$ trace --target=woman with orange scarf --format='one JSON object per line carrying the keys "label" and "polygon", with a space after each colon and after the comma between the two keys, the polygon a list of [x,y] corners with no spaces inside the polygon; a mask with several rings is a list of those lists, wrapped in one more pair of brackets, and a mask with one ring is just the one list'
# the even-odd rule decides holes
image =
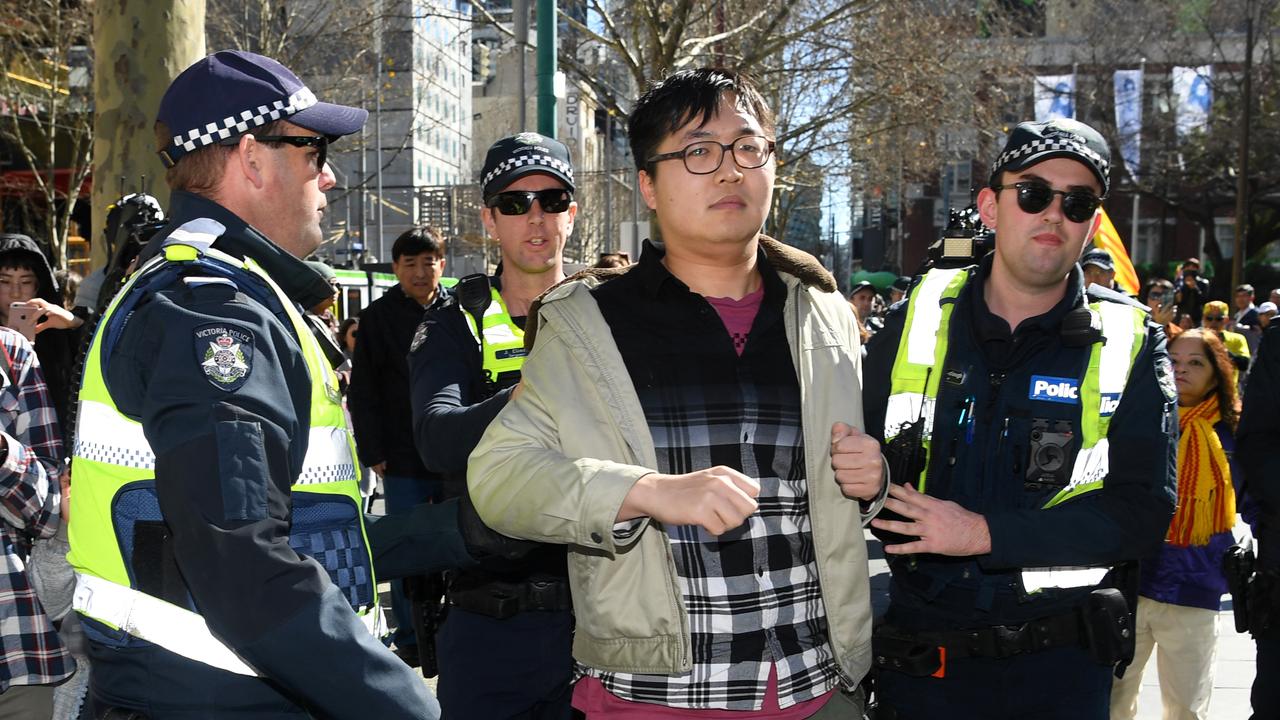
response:
{"label": "woman with orange scarf", "polygon": [[1179,401],[1178,487],[1177,508],[1159,556],[1143,562],[1136,621],[1137,637],[1135,658],[1127,673],[1112,686],[1111,720],[1130,720],[1135,717],[1142,671],[1154,647],[1156,651],[1165,720],[1204,720],[1208,718],[1221,598],[1228,588],[1220,560],[1233,542],[1232,529],[1236,520],[1236,491],[1230,459],[1234,446],[1233,435],[1239,412],[1234,367],[1219,337],[1211,331],[1193,328],[1168,343]]}

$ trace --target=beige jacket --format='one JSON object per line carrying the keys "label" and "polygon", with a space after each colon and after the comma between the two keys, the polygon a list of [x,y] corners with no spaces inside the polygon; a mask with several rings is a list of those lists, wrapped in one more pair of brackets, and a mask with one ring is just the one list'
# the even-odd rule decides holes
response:
{"label": "beige jacket", "polygon": [[[691,670],[690,634],[668,538],[660,523],[648,521],[625,541],[615,542],[614,521],[626,495],[639,477],[656,471],[656,454],[640,403],[609,329],[589,292],[609,273],[575,277],[548,292],[529,318],[531,352],[523,366],[522,392],[496,417],[471,455],[468,472],[469,492],[482,519],[496,530],[515,537],[569,545],[569,572],[576,618],[574,657],[588,667],[615,672],[675,674]],[[870,667],[872,613],[869,599],[868,562],[862,527],[884,501],[880,500],[862,517],[858,502],[842,495],[830,463],[830,428],[837,420],[863,427],[860,346],[851,308],[837,292],[832,277],[810,256],[762,236],[761,245],[787,287],[785,326],[801,391],[812,536],[833,651],[847,681],[858,681]]]}

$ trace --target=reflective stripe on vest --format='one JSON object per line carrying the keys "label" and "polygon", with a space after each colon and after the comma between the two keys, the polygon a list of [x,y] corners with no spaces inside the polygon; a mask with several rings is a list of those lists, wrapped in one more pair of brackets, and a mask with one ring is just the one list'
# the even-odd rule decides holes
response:
{"label": "reflective stripe on vest", "polygon": [[[497,289],[491,287],[491,302],[487,307],[483,316],[483,368],[489,372],[491,380],[496,380],[501,374],[520,371],[526,354],[523,331],[511,318]],[[476,330],[474,317],[464,309],[463,313],[473,337],[480,341]]]}
{"label": "reflective stripe on vest", "polygon": [[[111,302],[90,345],[79,396],[79,412],[73,458],[79,514],[73,514],[69,529],[71,548],[68,558],[79,577],[73,607],[82,614],[198,661],[235,672],[254,673],[210,633],[199,615],[132,588],[112,515],[114,498],[125,486],[154,479],[155,458],[140,424],[119,412],[102,375],[102,345],[113,314],[137,284],[167,264],[195,261],[201,256],[234,271],[251,273],[267,283],[286,311],[303,354],[311,382],[308,446],[301,470],[291,489],[297,496],[336,497],[351,501],[366,554],[370,550],[363,526],[354,441],[340,403],[337,378],[298,310],[275,282],[250,259],[242,260],[208,247],[223,227],[209,220],[189,222],[171,236],[163,252],[134,274]],[[377,603],[376,578],[369,576],[372,603],[355,609],[367,626],[381,631],[381,613]],[[145,634],[131,632],[129,625],[145,629]],[[372,575],[372,555],[367,564]],[[313,558],[324,565],[326,558]],[[101,599],[109,592],[111,601]]]}
{"label": "reflective stripe on vest", "polygon": [[[929,456],[939,383],[948,352],[949,322],[956,299],[971,275],[968,269],[930,270],[912,291],[892,373],[890,395],[886,411],[884,438],[887,444],[907,424],[918,419],[924,424],[921,439],[925,460],[917,486],[923,493],[929,468]],[[1101,488],[1109,469],[1109,447],[1106,436],[1112,416],[1119,403],[1145,336],[1145,310],[1117,303],[1099,302],[1088,305],[1101,322],[1104,341],[1091,345],[1089,363],[1080,388],[1080,423],[1082,446],[1075,459],[1069,483],[1042,507],[1048,509],[1067,500]],[[1097,584],[1109,568],[1066,568],[1029,568],[1022,571],[1024,587],[1028,593],[1049,587],[1076,587]]]}

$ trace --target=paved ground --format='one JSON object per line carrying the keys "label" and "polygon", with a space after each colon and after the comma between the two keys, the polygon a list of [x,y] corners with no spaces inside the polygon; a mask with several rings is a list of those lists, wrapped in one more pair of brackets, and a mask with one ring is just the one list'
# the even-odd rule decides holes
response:
{"label": "paved ground", "polygon": [[[1246,720],[1250,715],[1249,694],[1255,675],[1254,645],[1249,635],[1235,634],[1229,596],[1224,603],[1225,608],[1220,617],[1220,636],[1217,649],[1217,668],[1209,720]],[[887,606],[888,598],[889,571],[878,541],[867,532],[871,561],[870,565],[873,602],[878,614]],[[1162,711],[1158,683],[1158,675],[1153,654],[1143,678],[1139,701],[1138,720],[1162,720]]]}

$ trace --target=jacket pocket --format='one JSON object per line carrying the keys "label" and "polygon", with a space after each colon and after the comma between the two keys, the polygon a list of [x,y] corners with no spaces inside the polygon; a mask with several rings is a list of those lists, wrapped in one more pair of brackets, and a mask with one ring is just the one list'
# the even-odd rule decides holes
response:
{"label": "jacket pocket", "polygon": [[372,606],[374,598],[373,576],[368,552],[361,529],[359,511],[352,499],[346,496],[294,491],[293,496],[292,528],[289,538],[289,545],[297,554],[313,558],[325,569],[330,579],[343,593],[355,609]]}

